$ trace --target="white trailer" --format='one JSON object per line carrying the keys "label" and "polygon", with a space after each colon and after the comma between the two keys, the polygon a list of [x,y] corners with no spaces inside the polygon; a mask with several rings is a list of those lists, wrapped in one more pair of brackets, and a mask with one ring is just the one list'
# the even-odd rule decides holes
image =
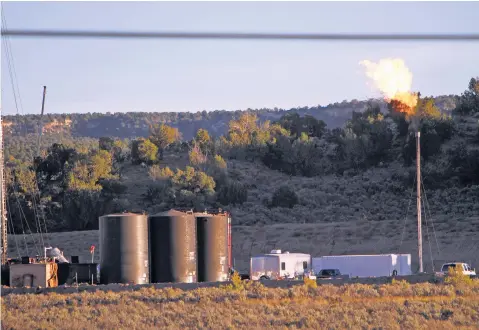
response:
{"label": "white trailer", "polygon": [[281,253],[281,250],[272,250],[271,253],[258,256],[252,257],[250,261],[250,277],[252,280],[267,279],[274,279],[274,280],[287,278],[291,279],[297,276],[301,276],[311,271],[311,257],[309,254],[295,253],[291,253],[287,252]]}
{"label": "white trailer", "polygon": [[400,276],[412,275],[411,266],[411,254],[384,254],[382,255],[351,255],[329,256],[316,257],[312,259],[312,264],[313,272],[316,274],[323,269],[338,269],[341,274],[350,276],[351,277],[377,277],[397,275]]}

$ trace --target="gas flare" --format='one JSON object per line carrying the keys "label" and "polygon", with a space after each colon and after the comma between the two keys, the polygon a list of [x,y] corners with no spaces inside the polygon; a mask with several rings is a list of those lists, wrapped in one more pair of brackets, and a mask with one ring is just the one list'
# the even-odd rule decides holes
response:
{"label": "gas flare", "polygon": [[418,100],[418,93],[411,93],[412,79],[413,75],[407,67],[402,59],[382,59],[377,63],[366,60],[361,61],[360,63],[366,70],[366,76],[374,82],[375,86],[383,95],[387,102],[395,101],[402,105],[398,110],[404,112],[409,116],[413,114],[413,110],[417,104]]}

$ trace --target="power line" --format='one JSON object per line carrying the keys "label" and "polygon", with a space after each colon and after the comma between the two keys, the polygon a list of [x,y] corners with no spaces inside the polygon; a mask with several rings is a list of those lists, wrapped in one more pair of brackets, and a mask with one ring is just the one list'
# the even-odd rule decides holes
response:
{"label": "power line", "polygon": [[[9,68],[13,73],[13,78],[15,82],[15,86],[12,86],[14,89],[14,94],[15,92],[15,88],[16,86],[16,92],[18,95],[19,103],[22,114],[23,114],[23,104],[20,93],[18,85],[18,80],[15,67],[13,54],[12,49],[12,47],[9,41],[9,38],[4,38],[5,49],[7,57],[7,60]],[[8,29],[6,19],[4,14],[4,10],[2,10],[1,14],[2,24],[4,29]],[[17,115],[18,113],[18,107],[17,109]],[[10,67],[11,64],[11,69]]]}
{"label": "power line", "polygon": [[65,30],[38,30],[2,29],[1,34],[5,36],[20,37],[51,38],[116,38],[139,39],[215,39],[219,40],[223,39],[276,40],[313,40],[336,41],[479,41],[479,33],[433,34],[362,34],[340,33],[333,34],[293,33],[289,34],[283,33],[239,33],[231,32],[227,33],[219,32],[153,32],[109,31]]}
{"label": "power line", "polygon": [[[16,235],[13,221],[10,204],[8,197],[7,200],[7,204],[10,215],[9,217],[7,212],[7,217],[9,218],[10,226],[10,231],[13,235],[17,251],[17,256],[19,257],[21,256],[19,247],[17,235]],[[25,239],[25,244],[28,249],[26,242],[26,240]],[[8,193],[8,188],[7,190],[7,195]]]}

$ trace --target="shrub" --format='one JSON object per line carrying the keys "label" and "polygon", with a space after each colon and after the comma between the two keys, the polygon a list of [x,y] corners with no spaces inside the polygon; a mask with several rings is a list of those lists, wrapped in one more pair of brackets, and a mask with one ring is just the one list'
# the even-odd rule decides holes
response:
{"label": "shrub", "polygon": [[158,165],[154,165],[150,167],[149,171],[149,175],[151,179],[156,180],[162,180],[167,179],[173,177],[174,173],[169,167],[166,167],[162,168]]}
{"label": "shrub", "polygon": [[450,267],[448,270],[447,277],[446,275],[445,282],[446,284],[450,284],[456,287],[465,287],[472,286],[474,282],[473,283],[473,279],[469,276],[464,274],[461,270],[454,268]]}
{"label": "shrub", "polygon": [[453,175],[455,175],[459,178],[462,183],[467,185],[472,184],[479,184],[479,150],[469,149],[465,143],[461,142],[456,144],[450,149],[448,157]]}
{"label": "shrub", "polygon": [[310,288],[317,288],[317,284],[316,280],[312,279],[311,280],[308,276],[304,276],[303,280],[305,287]]}
{"label": "shrub", "polygon": [[445,141],[450,139],[456,131],[456,127],[454,122],[452,119],[446,118],[442,118],[436,121],[435,122],[435,129],[438,135],[441,140],[441,142],[445,142]]}
{"label": "shrub", "polygon": [[244,289],[243,280],[242,282],[241,277],[237,271],[235,271],[231,277],[231,281],[234,289],[237,290]]}
{"label": "shrub", "polygon": [[102,193],[117,194],[121,194],[125,193],[128,189],[128,187],[119,181],[118,180],[110,179],[103,179],[105,180],[100,180],[100,183],[103,189],[102,188]]}
{"label": "shrub", "polygon": [[224,205],[234,204],[242,204],[247,201],[248,193],[247,187],[239,182],[235,180],[228,180],[225,184],[221,186],[217,194],[218,198],[218,202]]}
{"label": "shrub", "polygon": [[156,202],[161,202],[169,204],[174,202],[174,193],[172,190],[170,181],[156,181],[149,185],[146,192],[144,196],[145,199],[153,203]]}
{"label": "shrub", "polygon": [[276,207],[284,207],[291,208],[298,204],[299,200],[298,196],[294,190],[293,190],[288,186],[284,185],[274,192],[272,199],[271,206]]}

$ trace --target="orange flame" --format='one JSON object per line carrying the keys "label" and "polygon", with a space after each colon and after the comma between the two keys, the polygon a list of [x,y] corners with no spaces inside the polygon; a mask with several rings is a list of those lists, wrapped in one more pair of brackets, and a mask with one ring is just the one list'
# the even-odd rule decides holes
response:
{"label": "orange flame", "polygon": [[414,107],[417,105],[418,99],[418,94],[411,92],[412,80],[413,75],[407,67],[402,59],[391,59],[382,59],[377,63],[366,60],[361,61],[360,65],[364,66],[366,70],[366,76],[374,82],[375,86],[383,95],[387,102],[395,101],[403,106],[398,109],[399,111],[406,112],[407,115],[412,115]]}

